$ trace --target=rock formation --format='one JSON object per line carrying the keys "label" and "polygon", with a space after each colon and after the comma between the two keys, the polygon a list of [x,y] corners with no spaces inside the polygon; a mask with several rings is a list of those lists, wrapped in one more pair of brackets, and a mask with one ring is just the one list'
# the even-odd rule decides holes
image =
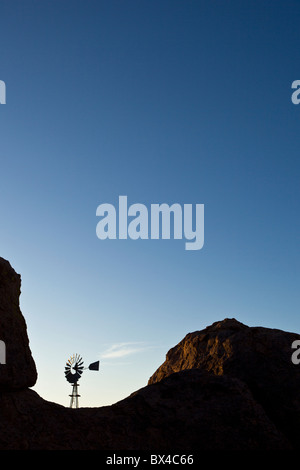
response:
{"label": "rock formation", "polygon": [[19,300],[21,285],[21,276],[15,272],[8,261],[0,257],[0,340],[4,341],[6,348],[6,365],[0,365],[0,390],[16,390],[31,387],[36,383],[37,375],[36,367],[30,351],[26,323],[19,306]]}
{"label": "rock formation", "polygon": [[217,322],[201,331],[190,333],[176,346],[167,353],[166,360],[153,375],[146,386],[114,405],[97,408],[70,409],[45,400],[29,388],[34,385],[37,375],[35,365],[29,347],[25,321],[19,309],[20,279],[8,262],[0,258],[0,339],[5,341],[7,348],[7,364],[0,364],[0,449],[92,450],[118,451],[122,450],[180,452],[214,450],[292,450],[298,448],[300,441],[300,402],[298,394],[300,387],[300,367],[291,362],[291,344],[299,335],[278,330],[259,327],[249,327],[233,319],[227,319]]}
{"label": "rock formation", "polygon": [[279,430],[294,444],[300,443],[300,366],[295,365],[291,360],[292,351],[291,346],[294,340],[299,340],[300,336],[295,333],[285,332],[280,330],[261,327],[250,327],[243,324],[234,319],[227,319],[215,323],[202,330],[187,334],[184,339],[167,353],[166,360],[158,369],[149,380],[148,384],[152,384],[160,381],[174,373],[184,370],[200,369],[216,376],[223,376],[236,378],[243,382],[248,388],[256,402],[262,406],[266,413]]}

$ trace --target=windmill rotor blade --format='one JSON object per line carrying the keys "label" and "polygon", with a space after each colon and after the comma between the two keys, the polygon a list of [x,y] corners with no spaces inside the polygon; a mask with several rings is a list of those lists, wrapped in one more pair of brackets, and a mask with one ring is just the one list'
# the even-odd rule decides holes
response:
{"label": "windmill rotor blade", "polygon": [[74,353],[67,361],[65,365],[65,369],[64,373],[67,380],[69,382],[74,384],[75,383],[80,379],[84,369],[84,362],[82,358],[78,353]]}

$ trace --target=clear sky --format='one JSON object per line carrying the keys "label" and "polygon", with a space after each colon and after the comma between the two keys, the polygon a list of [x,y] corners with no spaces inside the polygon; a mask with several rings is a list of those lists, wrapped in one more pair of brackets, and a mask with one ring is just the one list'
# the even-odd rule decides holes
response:
{"label": "clear sky", "polygon": [[[0,217],[0,253],[22,277],[21,309],[27,323],[30,346],[39,374],[35,389],[43,398],[68,406],[71,389],[64,376],[64,364],[72,353],[81,353],[86,365],[100,359],[100,372],[85,371],[80,381],[80,406],[100,406],[114,403],[147,384],[148,379],[165,359],[165,353],[186,335],[227,317],[233,317],[250,326],[257,325],[299,332],[299,195],[300,107],[291,102],[291,83],[300,77],[300,2],[295,0],[253,1],[214,0],[93,0],[0,0],[0,79],[6,83],[6,105],[0,105]],[[129,204],[142,203],[149,208],[152,203],[205,204],[205,244],[200,251],[185,251],[183,240],[99,240],[96,235],[96,208],[103,203],[118,205],[118,195],[127,195]]]}

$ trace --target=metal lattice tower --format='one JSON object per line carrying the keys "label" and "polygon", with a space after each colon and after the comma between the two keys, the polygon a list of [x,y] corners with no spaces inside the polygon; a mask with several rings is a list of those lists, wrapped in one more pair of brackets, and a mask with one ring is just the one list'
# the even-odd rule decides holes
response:
{"label": "metal lattice tower", "polygon": [[72,394],[68,396],[72,397],[71,398],[70,403],[70,408],[78,408],[79,406],[79,402],[78,398],[81,396],[78,393],[78,386],[79,386],[77,382],[73,384],[72,389]]}

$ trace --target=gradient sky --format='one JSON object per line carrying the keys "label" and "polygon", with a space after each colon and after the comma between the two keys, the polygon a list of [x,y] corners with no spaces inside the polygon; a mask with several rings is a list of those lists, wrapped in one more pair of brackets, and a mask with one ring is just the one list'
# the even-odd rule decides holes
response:
{"label": "gradient sky", "polygon": [[[85,371],[80,383],[80,406],[99,406],[114,403],[147,384],[148,379],[165,359],[165,353],[186,335],[227,317],[234,318],[250,326],[262,326],[299,332],[299,195],[300,107],[291,102],[291,83],[300,77],[300,1],[148,0],[68,0],[0,0],[0,78],[7,86],[6,105],[0,105],[0,160],[1,196],[0,253],[22,277],[21,309],[27,324],[30,346],[39,374],[35,389],[43,398],[68,406],[71,389],[64,376],[64,363],[73,352],[81,354],[86,364],[101,359],[100,372]],[[96,236],[96,207],[102,203],[117,204],[119,195],[127,195],[129,203],[205,204],[205,244],[201,251],[185,251],[183,240],[99,240]]]}

